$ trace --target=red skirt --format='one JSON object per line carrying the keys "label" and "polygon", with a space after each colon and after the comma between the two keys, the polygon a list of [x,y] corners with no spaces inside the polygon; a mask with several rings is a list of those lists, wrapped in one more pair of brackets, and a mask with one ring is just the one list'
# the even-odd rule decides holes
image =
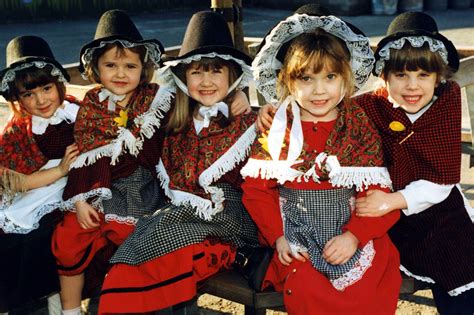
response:
{"label": "red skirt", "polygon": [[265,277],[264,288],[273,285],[277,291],[284,291],[284,302],[287,312],[292,315],[297,314],[307,315],[311,314],[344,315],[348,314],[355,315],[365,315],[370,314],[391,315],[395,314],[401,281],[401,277],[399,269],[399,254],[386,235],[383,239],[374,240],[376,253],[372,265],[365,273],[361,279],[342,291],[336,290],[325,276],[316,270],[309,261],[303,263],[295,260],[288,266],[284,266],[280,263],[276,251]]}
{"label": "red skirt", "polygon": [[166,308],[191,299],[196,295],[198,283],[224,269],[229,269],[235,257],[235,248],[230,245],[207,240],[201,243],[190,245],[137,266],[122,264],[117,264],[112,267],[104,281],[99,304],[99,314],[122,313],[137,313],[154,311]]}
{"label": "red skirt", "polygon": [[56,260],[59,274],[69,276],[80,274],[87,268],[97,252],[103,248],[111,242],[116,245],[120,245],[128,236],[134,230],[135,226],[113,222],[105,222],[104,216],[100,213],[101,223],[98,228],[84,229],[79,226],[75,212],[69,212],[64,217],[63,221],[57,225],[52,238],[52,250]]}

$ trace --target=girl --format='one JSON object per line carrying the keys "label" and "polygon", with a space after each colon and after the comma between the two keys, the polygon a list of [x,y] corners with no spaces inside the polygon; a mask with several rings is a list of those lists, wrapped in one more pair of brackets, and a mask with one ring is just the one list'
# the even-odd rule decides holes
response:
{"label": "girl", "polygon": [[373,74],[380,75],[385,82],[386,87],[372,95],[361,96],[359,100],[380,131],[387,157],[386,161],[396,192],[369,191],[367,197],[357,199],[357,212],[360,217],[379,217],[399,208],[403,209],[402,218],[391,231],[390,236],[400,252],[402,271],[417,279],[430,283],[438,310],[441,314],[474,314],[474,212],[461,192],[459,184],[461,147],[460,143],[461,115],[460,87],[454,82],[445,80],[460,66],[456,49],[450,41],[438,32],[437,24],[429,15],[419,12],[407,12],[396,17],[389,27],[385,38],[379,42],[376,52],[377,63]]}
{"label": "girl", "polygon": [[379,218],[360,218],[353,215],[355,197],[364,195],[367,188],[388,190],[390,180],[386,169],[382,167],[382,154],[379,135],[362,109],[348,99],[354,89],[363,85],[368,77],[373,64],[373,58],[368,39],[359,30],[333,16],[312,16],[300,12],[279,23],[266,37],[253,63],[256,86],[269,102],[280,103],[268,135],[263,134],[253,148],[251,157],[241,172],[245,176],[243,201],[268,245],[277,248],[265,278],[264,287],[273,286],[276,290],[284,292],[285,307],[290,314],[393,314],[396,308],[399,289],[401,282],[398,254],[386,232],[398,219],[398,213],[394,212]]}
{"label": "girl", "polygon": [[73,164],[64,193],[65,208],[70,210],[54,231],[52,246],[60,276],[62,309],[67,314],[80,314],[81,294],[84,284],[84,272],[98,252],[105,249],[109,244],[119,245],[133,229],[138,217],[152,212],[157,208],[161,199],[155,171],[161,149],[158,129],[164,112],[169,109],[171,93],[150,82],[163,50],[162,45],[156,40],[143,40],[135,25],[124,11],[112,10],[104,13],[99,21],[94,40],[83,47],[81,51],[80,68],[92,82],[101,84],[88,92],[78,113],[74,134],[75,139],[81,154]]}
{"label": "girl", "polygon": [[216,273],[222,268],[229,268],[236,259],[235,246],[257,246],[257,231],[241,202],[239,166],[246,158],[248,150],[256,135],[254,125],[255,115],[237,116],[230,115],[228,106],[235,94],[235,89],[246,87],[251,77],[249,57],[234,48],[230,33],[223,17],[217,13],[199,12],[191,17],[178,58],[164,63],[165,67],[160,70],[160,83],[176,89],[176,103],[167,124],[161,160],[157,167],[158,177],[169,203],[149,217],[141,218],[134,233],[120,246],[111,261],[115,263],[106,277],[101,294],[99,313],[132,313],[160,310],[195,297],[197,283]]}
{"label": "girl", "polygon": [[[2,193],[0,203],[0,249],[1,253],[0,274],[0,309],[2,313],[58,291],[58,279],[50,244],[53,228],[58,216],[53,211],[61,205],[63,192],[70,163],[73,162],[78,153],[73,138],[73,128],[78,108],[77,101],[70,97],[65,96],[65,83],[70,78],[63,67],[55,59],[48,44],[41,38],[34,36],[21,36],[10,40],[6,50],[7,67],[0,72],[0,92],[8,101],[13,114],[9,119],[0,136],[0,161]],[[50,312],[57,295],[48,299]]]}

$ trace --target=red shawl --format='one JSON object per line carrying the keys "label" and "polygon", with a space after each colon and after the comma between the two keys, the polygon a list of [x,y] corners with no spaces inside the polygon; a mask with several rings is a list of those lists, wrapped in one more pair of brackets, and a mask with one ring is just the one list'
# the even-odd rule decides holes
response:
{"label": "red shawl", "polygon": [[[381,133],[385,154],[386,164],[392,178],[394,189],[398,190],[403,188],[412,181],[423,179],[440,184],[457,184],[460,179],[461,135],[461,101],[460,88],[457,83],[451,81],[439,87],[437,92],[438,98],[425,113],[412,124],[406,115],[404,109],[394,107],[386,98],[386,90],[382,89],[375,94],[359,96],[357,100],[373,121]],[[393,127],[398,125],[398,129]]]}

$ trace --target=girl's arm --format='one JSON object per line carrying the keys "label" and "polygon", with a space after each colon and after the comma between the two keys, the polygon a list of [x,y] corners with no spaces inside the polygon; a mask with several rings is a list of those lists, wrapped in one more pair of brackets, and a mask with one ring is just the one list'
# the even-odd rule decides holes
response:
{"label": "girl's arm", "polygon": [[376,190],[367,191],[367,197],[358,198],[356,202],[357,211],[357,215],[363,217],[375,217],[384,215],[394,210],[401,209],[405,215],[410,215],[422,212],[432,206],[445,200],[450,193],[454,185],[441,185],[425,180],[419,180],[410,183],[403,189],[396,192],[388,193]]}
{"label": "girl's arm", "polygon": [[251,109],[251,107],[248,99],[246,94],[242,91],[238,90],[233,98],[232,102],[230,105],[230,110],[233,116],[237,116],[242,114],[246,114],[250,113]]}
{"label": "girl's arm", "polygon": [[257,119],[256,123],[258,128],[261,132],[266,132],[264,131],[269,130],[272,124],[274,113],[275,115],[276,109],[270,104],[264,104],[259,110]]}
{"label": "girl's arm", "polygon": [[6,169],[2,169],[2,184],[12,191],[16,192],[21,191],[26,191],[49,185],[50,184],[67,175],[71,164],[77,157],[78,153],[77,146],[73,144],[66,148],[65,155],[58,166],[48,169],[38,171],[28,175],[26,175]]}

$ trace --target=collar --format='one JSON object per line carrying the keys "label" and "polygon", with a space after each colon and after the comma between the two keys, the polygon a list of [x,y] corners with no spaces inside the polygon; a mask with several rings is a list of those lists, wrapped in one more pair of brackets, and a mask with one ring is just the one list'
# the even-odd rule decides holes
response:
{"label": "collar", "polygon": [[217,116],[218,112],[221,112],[224,116],[228,118],[229,116],[229,112],[228,105],[223,102],[219,102],[209,107],[201,105],[198,111],[199,115],[204,118],[201,124],[199,120],[194,120],[195,124],[196,132],[198,135],[202,129],[207,128],[208,128],[210,123],[210,119]]}
{"label": "collar", "polygon": [[53,115],[49,118],[43,118],[38,116],[32,115],[32,133],[39,135],[43,135],[49,125],[55,125],[59,124],[63,121],[66,121],[67,123],[71,123],[75,122],[78,111],[80,107],[73,103],[66,101],[63,102],[64,108],[59,107]]}
{"label": "collar", "polygon": [[108,107],[107,107],[109,111],[115,112],[116,106],[116,102],[121,101],[127,96],[125,94],[121,95],[118,95],[113,93],[107,89],[106,88],[102,88],[98,95],[100,103],[101,102],[102,102],[107,99],[108,99]]}

